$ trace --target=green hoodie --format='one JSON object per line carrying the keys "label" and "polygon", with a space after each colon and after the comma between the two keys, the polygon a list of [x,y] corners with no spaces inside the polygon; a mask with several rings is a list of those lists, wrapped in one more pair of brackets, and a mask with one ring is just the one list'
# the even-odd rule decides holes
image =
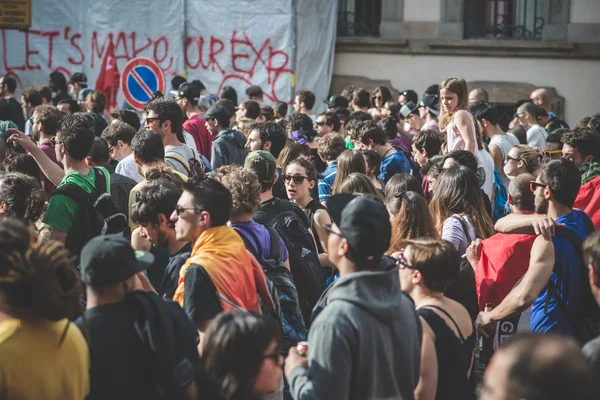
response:
{"label": "green hoodie", "polygon": [[[51,195],[43,221],[47,225],[54,229],[68,233],[69,236],[78,237],[83,234],[82,230],[83,226],[77,223],[80,209],[80,204],[75,200],[67,196],[60,194]],[[90,168],[90,172],[86,175],[73,171],[66,174],[63,178],[59,186],[69,184],[77,186],[90,193],[95,189],[95,173],[93,168]],[[110,176],[107,170],[102,167],[96,167],[102,169],[106,178],[106,187],[110,190]]]}

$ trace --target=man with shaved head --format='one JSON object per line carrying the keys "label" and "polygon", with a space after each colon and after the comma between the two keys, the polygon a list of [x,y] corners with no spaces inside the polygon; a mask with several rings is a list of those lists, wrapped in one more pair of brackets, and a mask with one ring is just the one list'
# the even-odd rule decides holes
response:
{"label": "man with shaved head", "polygon": [[475,88],[470,91],[468,98],[468,103],[470,104],[474,104],[482,102],[488,102],[489,100],[489,96],[486,90],[482,88]]}
{"label": "man with shaved head", "polygon": [[515,117],[519,119],[521,126],[526,129],[526,139],[529,146],[542,150],[545,148],[546,137],[549,135],[546,130],[540,126],[537,119],[539,107],[530,102],[528,102],[519,106],[515,115]]}
{"label": "man with shaved head", "polygon": [[548,113],[548,117],[544,118],[543,125],[548,133],[551,133],[555,130],[561,128],[569,128],[565,121],[558,118],[551,110],[551,105],[552,99],[550,93],[547,89],[543,88],[538,88],[533,91],[530,96],[532,103],[544,109]]}
{"label": "man with shaved head", "polygon": [[576,399],[581,400],[590,400],[598,397],[594,393],[592,373],[589,365],[578,345],[572,340],[561,336],[525,334],[510,341],[495,353],[485,373],[481,392],[479,400],[539,399],[550,400]]}

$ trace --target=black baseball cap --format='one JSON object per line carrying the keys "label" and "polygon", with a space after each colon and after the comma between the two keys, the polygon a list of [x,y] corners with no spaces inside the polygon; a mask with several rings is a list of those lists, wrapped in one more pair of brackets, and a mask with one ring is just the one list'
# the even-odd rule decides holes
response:
{"label": "black baseball cap", "polygon": [[87,85],[87,78],[85,74],[80,72],[77,72],[72,74],[69,80],[69,83],[72,84],[76,83],[81,84]]}
{"label": "black baseball cap", "polygon": [[412,102],[408,102],[408,103],[401,107],[399,114],[404,118],[408,118],[410,115],[418,110],[418,106],[414,103]]}
{"label": "black baseball cap", "polygon": [[200,90],[199,86],[188,82],[185,82],[180,85],[178,90],[169,92],[178,98],[186,98],[193,103],[197,104],[200,98]]}
{"label": "black baseball cap", "polygon": [[224,105],[218,104],[213,104],[207,111],[204,115],[198,117],[198,119],[214,118],[218,120],[230,120],[231,116],[228,110]]}
{"label": "black baseball cap", "polygon": [[133,249],[129,241],[124,237],[120,235],[106,235],[104,236],[98,236],[90,240],[82,249],[80,259],[82,279],[85,284],[91,287],[103,287],[113,285],[119,283],[128,279],[137,273],[147,269],[154,263],[154,256],[150,253],[143,251]]}
{"label": "black baseball cap", "polygon": [[428,107],[430,112],[437,116],[438,114],[439,116],[439,96],[435,94],[424,94],[421,103],[424,106]]}
{"label": "black baseball cap", "polygon": [[343,96],[339,95],[334,95],[329,98],[329,100],[324,100],[325,103],[331,108],[337,108],[339,107],[346,108],[349,106],[349,102],[347,98]]}
{"label": "black baseball cap", "polygon": [[340,235],[344,237],[352,249],[352,253],[361,260],[370,260],[379,259],[389,247],[391,238],[391,225],[386,207],[379,201],[373,198],[359,195],[337,194],[327,200],[327,206],[333,221],[340,230]]}

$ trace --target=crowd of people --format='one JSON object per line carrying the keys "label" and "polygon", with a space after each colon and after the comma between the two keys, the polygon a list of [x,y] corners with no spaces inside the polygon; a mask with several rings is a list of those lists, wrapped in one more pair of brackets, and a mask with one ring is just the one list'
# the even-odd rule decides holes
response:
{"label": "crowd of people", "polygon": [[157,93],[141,113],[127,106],[108,112],[105,94],[92,90],[84,73],[51,73],[48,87],[18,88],[12,76],[0,78],[0,322],[0,399],[485,399],[593,399],[600,395],[600,233],[600,113],[568,124],[552,112],[550,93],[541,87],[516,105],[508,127],[483,88],[468,88],[465,79],[456,76],[427,88],[420,97],[413,89],[400,92],[397,98],[383,85],[371,91],[352,86],[324,101],[328,111],[315,115],[318,100],[310,90],[297,91],[289,113],[287,103],[266,104],[260,86],[250,86],[243,95],[228,85],[214,95],[200,81],[174,77],[170,94]]}

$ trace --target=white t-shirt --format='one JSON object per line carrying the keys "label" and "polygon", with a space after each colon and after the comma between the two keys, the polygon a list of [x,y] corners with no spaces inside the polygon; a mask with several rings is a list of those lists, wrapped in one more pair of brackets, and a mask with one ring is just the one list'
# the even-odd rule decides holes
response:
{"label": "white t-shirt", "polygon": [[189,173],[185,166],[177,159],[172,157],[169,157],[168,153],[175,153],[181,156],[186,163],[188,160],[193,158],[199,161],[198,155],[197,151],[193,149],[189,146],[184,144],[180,146],[165,146],[165,163],[174,170],[175,170],[187,176],[189,175]]}
{"label": "white t-shirt", "polygon": [[493,136],[490,141],[490,145],[493,144],[499,147],[502,153],[503,161],[506,161],[506,158],[511,148],[515,146],[520,144],[519,139],[511,133],[507,133],[502,135]]}
{"label": "white t-shirt", "polygon": [[470,239],[473,242],[476,238],[475,229],[467,216],[460,216],[455,214],[444,221],[442,232],[441,239],[445,240],[452,244],[457,250],[461,256],[465,253],[470,243],[468,240],[461,223],[457,218],[461,218],[466,224],[468,228]]}
{"label": "white t-shirt", "polygon": [[185,141],[185,144],[196,151],[197,152],[198,151],[195,140],[194,139],[192,135],[188,132],[184,130],[183,131],[182,130],[184,137]]}
{"label": "white t-shirt", "polygon": [[138,173],[135,163],[133,152],[132,153],[120,161],[119,162],[116,167],[115,172],[121,175],[126,176],[134,180],[139,183],[145,178]]}
{"label": "white t-shirt", "polygon": [[539,125],[533,125],[528,129],[526,134],[527,140],[527,144],[532,147],[542,150],[545,148],[546,139],[548,135],[547,131]]}
{"label": "white t-shirt", "polygon": [[490,200],[492,200],[492,196],[494,185],[494,171],[495,167],[494,163],[493,158],[490,153],[485,150],[479,150],[478,154],[480,161],[480,168],[483,168],[485,175],[485,181],[481,187]]}

